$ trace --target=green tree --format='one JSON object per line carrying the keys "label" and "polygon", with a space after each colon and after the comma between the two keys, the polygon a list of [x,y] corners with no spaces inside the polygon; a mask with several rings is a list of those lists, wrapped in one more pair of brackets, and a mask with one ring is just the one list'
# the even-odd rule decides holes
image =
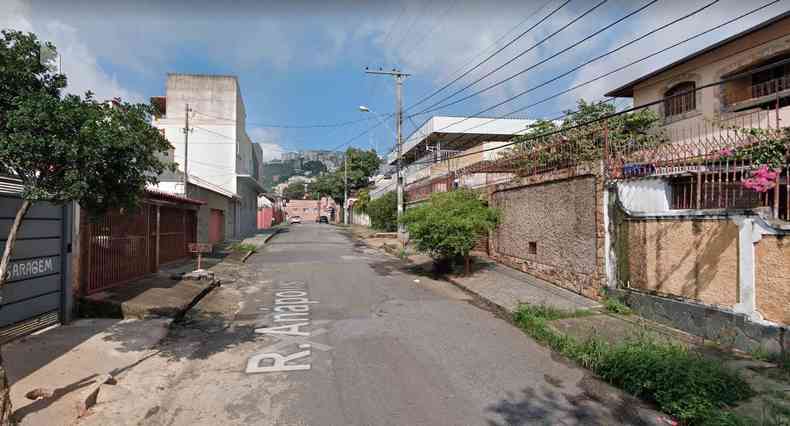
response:
{"label": "green tree", "polygon": [[339,203],[342,199],[344,194],[344,187],[343,176],[336,173],[326,173],[316,178],[316,179],[313,183],[308,186],[308,191],[311,195],[313,197],[317,199],[323,196],[327,196],[332,198]]}
{"label": "green tree", "polygon": [[[503,152],[501,156],[514,162],[523,173],[530,173],[537,166],[558,166],[577,161],[589,161],[602,158],[606,135],[610,152],[634,151],[655,146],[662,143],[666,140],[663,134],[657,129],[659,118],[655,112],[647,108],[635,112],[608,117],[616,112],[614,105],[604,102],[595,102],[589,103],[582,99],[578,101],[576,111],[566,111],[566,116],[560,125],[547,120],[539,120],[531,125],[528,132],[514,139],[517,144],[512,148]],[[562,145],[564,149],[541,149],[548,145]],[[602,120],[595,123],[590,123],[596,120]]]}
{"label": "green tree", "polygon": [[370,177],[376,173],[380,166],[381,162],[374,150],[365,150],[354,148],[350,148],[346,150],[344,162],[338,169],[336,173],[342,177],[344,173],[345,161],[348,161],[348,180],[349,190],[354,190],[368,186]]}
{"label": "green tree", "polygon": [[357,200],[354,204],[354,210],[364,213],[366,213],[368,208],[371,201],[369,190],[368,188],[360,189],[356,195]]}
{"label": "green tree", "polygon": [[[0,150],[0,173],[19,179],[22,186],[22,202],[11,226],[0,263],[0,293],[3,289],[20,225],[33,202],[46,201],[55,203],[78,202],[92,217],[112,208],[136,208],[148,183],[156,183],[158,175],[171,165],[163,163],[164,154],[170,147],[169,143],[149,122],[154,109],[147,105],[96,102],[89,93],[83,98],[73,95],[61,96],[60,90],[67,84],[65,76],[54,73],[49,65],[54,55],[54,46],[39,41],[35,35],[12,31],[2,31],[0,39]],[[11,410],[7,379],[0,357],[0,423],[9,425]],[[50,55],[42,55],[42,48]]]}
{"label": "green tree", "polygon": [[370,201],[366,209],[371,221],[372,228],[388,232],[393,232],[397,230],[397,196],[394,191],[390,191],[379,198]]}
{"label": "green tree", "polygon": [[327,171],[326,166],[322,162],[313,160],[314,161],[308,161],[303,164],[302,169],[305,172],[310,172],[310,176],[317,176]]}
{"label": "green tree", "polygon": [[296,199],[304,199],[305,193],[305,182],[293,182],[287,186],[283,192],[283,196],[287,199],[291,200]]}
{"label": "green tree", "polygon": [[353,191],[368,186],[370,177],[374,175],[380,166],[380,160],[374,150],[364,150],[356,148],[348,148],[345,153],[343,162],[338,169],[331,173],[325,173],[317,178],[316,182],[308,190],[316,195],[332,197],[337,202],[342,202],[345,190],[345,162],[348,161],[348,190]]}
{"label": "green tree", "polygon": [[499,214],[497,210],[489,207],[480,199],[480,195],[472,190],[461,189],[455,191],[433,194],[428,202],[407,210],[401,219],[409,231],[409,237],[415,244],[416,249],[431,256],[440,272],[446,270],[453,260],[461,258],[465,259],[465,271],[469,274],[469,253],[481,236],[493,230],[498,222]]}

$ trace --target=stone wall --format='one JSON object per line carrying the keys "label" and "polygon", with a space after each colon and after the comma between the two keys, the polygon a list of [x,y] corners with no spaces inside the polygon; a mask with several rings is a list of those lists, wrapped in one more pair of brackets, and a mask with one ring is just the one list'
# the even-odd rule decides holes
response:
{"label": "stone wall", "polygon": [[630,219],[622,225],[627,227],[627,253],[620,253],[628,262],[628,276],[620,277],[629,287],[660,294],[678,296],[708,304],[732,308],[738,301],[738,226],[730,220],[680,218],[676,219]]}
{"label": "stone wall", "polygon": [[494,187],[490,194],[491,205],[502,210],[502,221],[490,238],[490,255],[498,261],[590,298],[599,298],[604,279],[603,268],[604,263],[603,188],[602,181],[596,173],[593,164],[555,171],[535,176],[526,177]]}
{"label": "stone wall", "polygon": [[790,324],[790,236],[784,235],[764,235],[760,241],[756,243],[755,252],[756,261],[755,269],[756,307],[766,320],[783,324]]}

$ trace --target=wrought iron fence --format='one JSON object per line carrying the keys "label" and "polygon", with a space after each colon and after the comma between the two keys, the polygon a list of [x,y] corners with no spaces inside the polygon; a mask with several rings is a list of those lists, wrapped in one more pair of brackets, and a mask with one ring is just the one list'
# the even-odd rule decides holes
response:
{"label": "wrought iron fence", "polygon": [[[406,187],[407,201],[427,200],[431,193],[449,191],[455,186],[475,188],[509,181],[515,178],[536,175],[594,162],[603,161],[604,179],[614,181],[661,177],[668,179],[671,189],[671,208],[676,209],[709,209],[769,207],[775,218],[789,220],[790,200],[790,171],[787,157],[771,169],[773,180],[770,188],[753,189],[749,184],[759,166],[747,156],[737,155],[782,137],[784,130],[780,128],[781,113],[790,119],[790,108],[775,108],[735,114],[724,114],[716,121],[701,119],[688,120],[694,124],[659,126],[640,132],[633,132],[611,129],[607,120],[541,137],[527,137],[502,150],[496,159],[480,161],[454,169],[448,166],[445,176],[427,177]],[[760,134],[751,133],[748,129],[763,129]]]}

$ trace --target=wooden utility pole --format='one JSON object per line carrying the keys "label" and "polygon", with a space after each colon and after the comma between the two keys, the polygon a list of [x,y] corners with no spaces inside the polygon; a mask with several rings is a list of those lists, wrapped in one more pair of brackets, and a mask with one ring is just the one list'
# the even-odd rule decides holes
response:
{"label": "wooden utility pole", "polygon": [[189,121],[189,114],[191,110],[188,103],[185,103],[185,127],[183,128],[184,136],[184,145],[185,143],[184,152],[184,194],[187,198],[189,196],[188,187],[189,183],[188,166],[188,137],[190,132]]}

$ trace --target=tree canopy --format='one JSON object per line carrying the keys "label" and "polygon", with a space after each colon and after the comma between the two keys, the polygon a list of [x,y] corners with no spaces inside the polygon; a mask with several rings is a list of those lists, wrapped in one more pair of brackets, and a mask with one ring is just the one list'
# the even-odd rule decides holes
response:
{"label": "tree canopy", "polygon": [[[157,182],[158,175],[171,165],[163,161],[170,144],[149,122],[154,109],[149,105],[135,105],[118,101],[98,102],[89,92],[83,97],[72,95],[62,96],[61,91],[66,85],[66,77],[53,71],[52,60],[56,55],[54,45],[40,42],[34,34],[3,30],[0,34],[0,173],[19,179],[22,185],[22,201],[6,239],[0,266],[0,292],[4,287],[11,256],[22,221],[34,201],[61,203],[76,201],[93,216],[112,208],[136,208],[147,184]],[[9,424],[11,406],[6,375],[0,357],[0,424]]]}
{"label": "tree canopy", "polygon": [[[0,173],[21,179],[23,187],[22,198],[32,201],[44,200],[59,203],[77,201],[91,213],[99,213],[113,207],[130,208],[136,207],[147,183],[155,183],[159,174],[172,165],[164,162],[162,154],[170,148],[170,143],[149,123],[153,109],[149,105],[96,101],[90,93],[83,97],[72,95],[61,96],[60,91],[66,84],[65,76],[53,73],[40,55],[43,46],[54,52],[54,46],[39,43],[35,35],[4,31],[0,46],[0,63],[12,65],[0,68],[0,79],[9,89],[0,91]],[[45,62],[37,66],[31,58]]]}
{"label": "tree canopy", "polygon": [[380,160],[377,154],[372,150],[364,150],[356,148],[348,148],[345,153],[344,160],[338,169],[330,173],[325,173],[317,178],[315,182],[310,187],[309,191],[316,196],[329,196],[338,201],[343,200],[345,185],[344,186],[345,163],[348,160],[348,189],[350,191],[362,188],[368,185],[370,177],[374,175],[380,166]]}
{"label": "tree canopy", "polygon": [[283,197],[290,200],[300,199],[304,199],[305,193],[305,183],[298,181],[290,184],[283,190]]}

